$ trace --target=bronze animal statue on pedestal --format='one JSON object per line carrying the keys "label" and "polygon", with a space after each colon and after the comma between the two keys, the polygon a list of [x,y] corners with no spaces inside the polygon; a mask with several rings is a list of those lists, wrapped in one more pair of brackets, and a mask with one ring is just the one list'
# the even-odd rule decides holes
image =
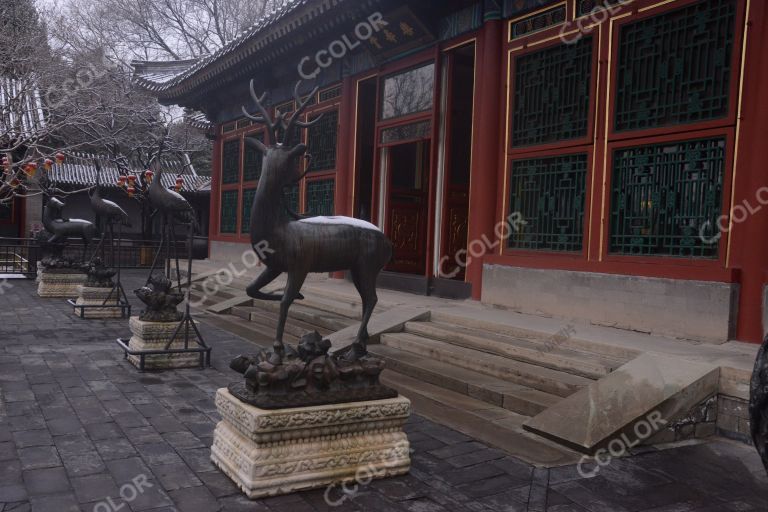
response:
{"label": "bronze animal statue on pedestal", "polygon": [[[266,96],[258,97],[251,80],[250,93],[261,116],[252,115],[243,107],[244,113],[255,122],[266,126],[268,139],[263,143],[255,138],[247,137],[245,141],[264,155],[262,173],[252,206],[250,229],[251,242],[259,257],[267,268],[247,289],[248,296],[258,299],[281,301],[280,313],[272,359],[272,364],[279,364],[286,353],[283,338],[288,311],[293,301],[300,297],[300,291],[308,274],[349,271],[362,300],[362,321],[354,344],[348,348],[345,357],[352,362],[367,355],[368,324],[377,302],[376,283],[379,274],[392,257],[392,244],[379,228],[365,221],[348,217],[314,217],[297,219],[290,214],[284,199],[283,189],[295,184],[303,178],[300,163],[308,149],[305,144],[287,145],[295,128],[308,128],[318,121],[304,122],[299,120],[317,91],[317,87],[303,100],[299,94],[300,82],[296,85],[294,93],[298,107],[288,120],[281,111],[272,119],[263,103]],[[260,290],[283,273],[289,274],[284,295],[263,294]],[[282,140],[278,140],[279,127],[283,130]]]}
{"label": "bronze animal statue on pedestal", "polygon": [[62,201],[52,196],[48,201],[44,209],[43,220],[43,224],[46,230],[53,234],[47,242],[52,245],[65,242],[68,237],[77,237],[83,240],[84,246],[82,258],[84,262],[88,246],[96,235],[96,229],[93,223],[89,221],[80,219],[68,219],[62,217],[62,211],[65,205]]}

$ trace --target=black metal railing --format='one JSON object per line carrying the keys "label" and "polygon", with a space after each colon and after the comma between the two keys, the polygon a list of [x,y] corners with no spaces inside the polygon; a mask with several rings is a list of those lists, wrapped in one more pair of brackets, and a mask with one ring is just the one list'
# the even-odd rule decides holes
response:
{"label": "black metal railing", "polygon": [[[25,238],[0,238],[0,274],[15,274],[31,276],[37,273],[37,262],[45,256],[38,240]],[[119,262],[126,269],[151,267],[160,244],[160,240],[141,240],[123,239],[114,250],[110,247],[109,242],[105,242],[103,253],[99,250],[99,256],[103,256],[106,265],[113,267]],[[83,254],[84,246],[81,240],[71,239],[65,250],[64,255],[79,260]],[[188,255],[188,250],[186,242],[179,241],[170,248],[170,258],[178,254],[179,259],[186,259]],[[93,255],[100,241],[95,239],[85,250],[85,259],[89,260]],[[162,268],[169,256],[169,247],[162,251],[158,261],[158,268]]]}

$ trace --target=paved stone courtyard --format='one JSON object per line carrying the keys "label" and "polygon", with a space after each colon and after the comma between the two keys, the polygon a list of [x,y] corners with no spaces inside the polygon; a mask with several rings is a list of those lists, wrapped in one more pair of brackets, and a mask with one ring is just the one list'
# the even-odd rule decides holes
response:
{"label": "paved stone courtyard", "polygon": [[[352,487],[346,495],[339,487],[253,502],[243,498],[231,482],[208,461],[217,415],[213,399],[215,391],[238,377],[228,367],[230,357],[256,349],[252,343],[204,324],[203,333],[214,349],[214,369],[140,374],[124,360],[113,339],[128,335],[126,320],[90,321],[77,319],[63,299],[37,299],[34,282],[14,279],[1,297],[5,305],[0,315],[0,512],[20,511],[212,511],[287,512],[320,511],[499,512],[538,511],[566,512],[685,511],[768,511],[768,483],[756,454],[748,446],[720,439],[661,451],[651,450],[631,458],[616,460],[589,478],[582,478],[575,466],[541,471],[457,432],[414,415],[406,427],[413,450],[413,468],[409,476]],[[132,272],[125,285],[128,291],[140,286],[140,275]]]}

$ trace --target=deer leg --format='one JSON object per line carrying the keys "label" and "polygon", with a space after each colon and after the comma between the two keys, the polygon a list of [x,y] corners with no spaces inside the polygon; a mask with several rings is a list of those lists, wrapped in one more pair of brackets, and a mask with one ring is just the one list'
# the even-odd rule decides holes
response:
{"label": "deer leg", "polygon": [[352,269],[352,275],[353,281],[362,301],[362,315],[360,327],[355,342],[351,348],[350,356],[354,359],[367,355],[367,344],[369,337],[368,324],[373,313],[378,300],[376,289],[376,284],[377,274],[368,275],[365,268]]}
{"label": "deer leg", "polygon": [[283,341],[284,331],[289,309],[293,302],[299,295],[300,290],[304,283],[307,273],[301,271],[289,274],[286,288],[281,302],[279,319],[277,328],[276,339],[274,346],[275,353],[280,363],[285,353],[285,347]]}
{"label": "deer leg", "polygon": [[261,292],[261,289],[275,280],[282,273],[274,269],[268,267],[247,287],[246,291],[247,295],[252,298],[261,300],[276,301],[282,300],[283,295],[271,294],[266,294]]}

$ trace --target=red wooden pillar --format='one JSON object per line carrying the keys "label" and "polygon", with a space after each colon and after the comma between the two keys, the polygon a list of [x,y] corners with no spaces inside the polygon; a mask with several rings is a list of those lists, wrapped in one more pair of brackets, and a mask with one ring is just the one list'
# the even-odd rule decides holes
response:
{"label": "red wooden pillar", "polygon": [[221,159],[221,126],[215,123],[214,128],[215,134],[213,144],[211,179],[212,177],[209,219],[209,257],[210,259],[211,241],[219,235],[219,213],[220,205]]}
{"label": "red wooden pillar", "polygon": [[339,120],[337,148],[337,173],[335,183],[335,211],[337,215],[352,216],[353,208],[351,194],[351,184],[354,179],[354,164],[353,159],[354,149],[353,144],[354,138],[354,118],[355,98],[354,81],[349,78],[345,78],[342,84],[342,100],[339,107]]}
{"label": "red wooden pillar", "polygon": [[[471,172],[470,207],[468,225],[468,239],[470,243],[474,240],[482,240],[485,235],[490,240],[494,240],[494,232],[499,164],[499,147],[502,142],[500,123],[504,110],[501,102],[503,57],[503,22],[499,19],[486,20],[478,41],[478,60],[476,100],[476,106],[474,115],[473,160]],[[469,263],[466,270],[466,281],[472,284],[472,297],[478,301],[481,296],[483,258],[473,258]]]}
{"label": "red wooden pillar", "polygon": [[763,337],[762,313],[763,309],[763,287],[766,282],[768,267],[768,205],[764,205],[755,213],[756,207],[765,201],[765,193],[758,194],[759,189],[768,187],[768,181],[764,153],[765,142],[768,131],[768,97],[764,84],[768,83],[768,33],[768,5],[764,2],[752,2],[748,20],[749,27],[743,88],[743,100],[741,130],[737,157],[735,190],[733,207],[746,201],[754,212],[742,224],[733,224],[731,265],[741,270],[741,282],[736,336],[738,340],[759,343]]}

